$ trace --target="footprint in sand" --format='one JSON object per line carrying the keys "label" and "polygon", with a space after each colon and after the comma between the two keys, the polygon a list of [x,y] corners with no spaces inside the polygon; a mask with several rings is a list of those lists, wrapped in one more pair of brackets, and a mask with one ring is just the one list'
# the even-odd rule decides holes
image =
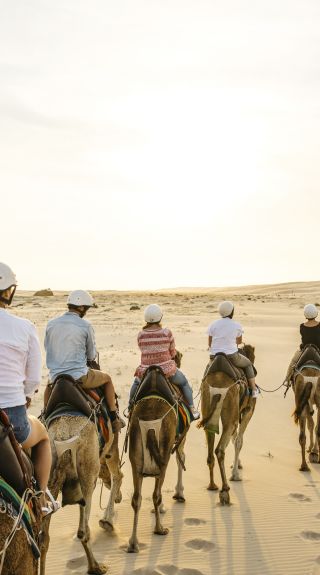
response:
{"label": "footprint in sand", "polygon": [[87,560],[85,555],[82,556],[70,559],[67,563],[67,567],[73,569],[74,569],[78,567],[82,567],[82,566],[87,564]]}
{"label": "footprint in sand", "polygon": [[131,572],[132,574],[137,575],[162,575],[160,571],[157,570],[157,568],[149,568],[151,569],[145,568],[139,568]]}
{"label": "footprint in sand", "polygon": [[186,518],[184,521],[185,524],[188,525],[198,525],[204,524],[208,523],[204,520],[199,518]]}
{"label": "footprint in sand", "polygon": [[289,497],[298,501],[305,502],[310,502],[312,501],[310,497],[305,496],[304,494],[298,493],[291,493],[290,492]]}
{"label": "footprint in sand", "polygon": [[302,537],[307,540],[312,541],[320,541],[320,534],[319,532],[309,531],[303,531],[301,534]]}
{"label": "footprint in sand", "polygon": [[172,564],[163,564],[165,565],[160,565],[156,567],[161,571],[161,574],[166,575],[177,575],[179,570],[178,567]]}
{"label": "footprint in sand", "polygon": [[203,539],[197,538],[186,542],[185,545],[190,548],[196,551],[210,551],[216,547],[217,546],[213,543]]}
{"label": "footprint in sand", "polygon": [[202,575],[204,574],[200,571],[196,569],[188,568],[181,568],[183,569],[179,569],[178,574],[181,575]]}
{"label": "footprint in sand", "polygon": [[157,566],[157,569],[159,569],[163,575],[202,575],[204,574],[200,571],[196,569],[190,568],[180,568],[180,569],[176,566],[172,564],[164,564],[166,565],[161,565]]}

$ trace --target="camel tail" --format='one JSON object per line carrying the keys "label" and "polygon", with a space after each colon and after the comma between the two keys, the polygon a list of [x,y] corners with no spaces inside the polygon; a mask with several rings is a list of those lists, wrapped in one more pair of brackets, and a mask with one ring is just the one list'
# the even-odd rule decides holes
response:
{"label": "camel tail", "polygon": [[304,388],[302,393],[297,402],[296,408],[293,414],[295,424],[298,424],[300,418],[302,413],[310,398],[311,393],[312,389],[312,382],[307,382],[306,386]]}
{"label": "camel tail", "polygon": [[151,460],[153,460],[160,469],[163,465],[163,463],[159,449],[159,448],[156,437],[155,430],[150,428],[147,432],[146,443],[146,447],[148,450],[150,454]]}
{"label": "camel tail", "polygon": [[221,398],[221,394],[218,394],[213,396],[211,402],[209,411],[208,415],[201,420],[197,425],[198,428],[204,427],[210,420],[215,410],[217,405],[219,402]]}

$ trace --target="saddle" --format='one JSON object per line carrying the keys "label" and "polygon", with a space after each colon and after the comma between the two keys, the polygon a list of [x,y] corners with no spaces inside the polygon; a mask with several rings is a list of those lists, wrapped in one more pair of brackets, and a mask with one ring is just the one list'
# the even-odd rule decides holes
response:
{"label": "saddle", "polygon": [[74,411],[89,417],[91,416],[94,405],[93,400],[85,392],[77,381],[71,376],[67,374],[61,374],[57,376],[52,385],[52,391],[43,415],[47,423],[52,421],[55,413],[58,418],[59,408],[61,407],[71,407],[71,411]]}
{"label": "saddle", "polygon": [[320,367],[320,354],[318,349],[315,345],[311,344],[305,346],[301,352],[300,356],[295,366],[295,370],[297,370],[301,368],[306,364],[314,363],[315,365]]}
{"label": "saddle", "polygon": [[17,492],[19,496],[22,496],[25,490],[32,487],[33,466],[30,460],[17,441],[14,435],[12,426],[5,412],[0,409],[0,449],[1,453],[0,462],[0,476]]}
{"label": "saddle", "polygon": [[145,372],[134,398],[133,401],[135,403],[140,400],[151,395],[155,395],[161,397],[167,401],[170,405],[174,405],[177,401],[177,396],[173,387],[166,377],[160,366],[149,366]]}
{"label": "saddle", "polygon": [[235,381],[241,379],[245,379],[244,371],[234,366],[225,353],[219,351],[213,358],[212,362],[208,366],[205,372],[204,377],[211,374],[218,372],[223,372],[228,376]]}

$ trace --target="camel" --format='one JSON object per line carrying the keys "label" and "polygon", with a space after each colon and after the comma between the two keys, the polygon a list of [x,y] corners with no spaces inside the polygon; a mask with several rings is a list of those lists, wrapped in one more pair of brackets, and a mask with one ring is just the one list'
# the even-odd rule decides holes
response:
{"label": "camel", "polygon": [[[184,447],[186,430],[175,447],[177,432],[177,404],[170,405],[166,399],[154,396],[144,397],[135,404],[130,418],[128,434],[129,438],[129,454],[132,470],[134,489],[132,500],[132,505],[134,512],[134,519],[132,532],[127,550],[130,554],[139,552],[139,545],[137,535],[138,521],[142,498],[141,494],[143,478],[147,476],[155,478],[155,486],[153,494],[153,500],[155,516],[155,524],[154,533],[158,535],[165,535],[170,531],[162,525],[161,514],[163,510],[161,489],[164,481],[167,467],[172,451],[176,446],[176,454],[178,466],[178,479],[173,498],[180,503],[185,501],[183,490],[182,475],[185,460]],[[151,388],[157,377],[162,378],[161,374],[157,374],[157,367],[148,372],[152,379]]]}
{"label": "camel", "polygon": [[[214,480],[214,454],[215,434],[219,432],[219,419],[221,419],[222,427],[222,433],[215,451],[218,460],[222,482],[222,486],[219,495],[221,505],[230,505],[229,485],[227,480],[224,461],[226,449],[232,437],[235,448],[235,454],[232,472],[231,480],[240,481],[239,469],[242,468],[239,456],[243,443],[243,435],[254,412],[257,399],[245,395],[245,379],[242,375],[236,382],[231,369],[229,374],[222,371],[210,372],[210,363],[206,370],[202,383],[201,399],[202,411],[202,419],[197,427],[204,427],[206,435],[208,450],[207,462],[209,469],[210,481],[207,490],[215,490],[219,489]],[[254,347],[245,344],[243,351],[253,364],[254,358]]]}
{"label": "camel", "polygon": [[[0,574],[5,575],[36,575],[38,571],[38,559],[39,553],[38,544],[42,518],[40,501],[34,490],[34,485],[32,480],[33,470],[32,463],[24,453],[16,440],[6,415],[0,409],[0,440],[1,448],[0,471],[1,492],[0,499]],[[8,503],[11,499],[19,505],[22,513],[24,507],[23,502],[31,503],[32,512],[27,520],[32,530],[32,541],[30,537],[31,533],[25,531],[18,518],[18,507]],[[21,499],[19,503],[18,495]]]}
{"label": "camel", "polygon": [[[52,446],[53,458],[52,470],[49,482],[49,487],[55,499],[62,490],[62,505],[74,504],[78,503],[80,507],[80,519],[77,534],[84,548],[87,558],[89,574],[100,575],[107,571],[107,567],[103,564],[99,564],[93,554],[90,542],[89,518],[93,493],[99,473],[107,486],[111,487],[109,502],[100,525],[107,530],[113,530],[114,503],[121,502],[121,484],[123,475],[120,470],[118,446],[118,434],[112,434],[111,424],[108,425],[110,441],[105,445],[99,460],[99,442],[95,424],[85,416],[75,415],[63,415],[51,423],[48,430]],[[50,515],[44,522],[44,531],[40,567],[40,575],[45,575],[46,556],[49,544],[49,533]]]}
{"label": "camel", "polygon": [[[35,557],[29,544],[25,533],[23,529],[16,530],[16,532],[12,541],[6,551],[2,571],[0,567],[1,575],[37,575],[38,571],[38,561]],[[14,520],[8,514],[1,512],[0,533],[0,552],[4,549],[5,543],[13,528]],[[39,535],[40,529],[40,522],[33,523],[34,534]],[[2,557],[0,556],[0,566]]]}
{"label": "camel", "polygon": [[[309,454],[309,461],[313,463],[320,463],[320,368],[315,363],[314,367],[301,367],[299,371],[295,373],[293,386],[295,397],[296,408],[293,414],[295,423],[299,424],[300,430],[299,437],[299,441],[301,448],[302,459],[300,471],[311,471],[306,461],[306,422],[309,430],[310,442],[308,450]],[[314,435],[313,404],[317,409],[316,441]]]}

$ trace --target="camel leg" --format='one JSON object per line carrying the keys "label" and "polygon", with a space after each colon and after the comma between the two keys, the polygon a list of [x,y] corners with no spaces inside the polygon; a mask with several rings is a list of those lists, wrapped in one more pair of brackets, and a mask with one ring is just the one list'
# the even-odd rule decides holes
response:
{"label": "camel leg", "polygon": [[155,479],[155,488],[153,494],[153,500],[155,512],[155,518],[156,522],[155,526],[154,533],[160,535],[165,535],[169,533],[169,529],[162,526],[160,518],[161,516],[160,512],[160,508],[162,503],[162,497],[161,490],[165,477],[166,468],[161,470],[160,476]]}
{"label": "camel leg", "polygon": [[118,444],[118,440],[119,439],[115,438],[112,445],[109,458],[106,458],[106,462],[110,472],[111,480],[111,486],[109,499],[108,504],[103,517],[99,522],[100,527],[108,531],[113,531],[114,505],[116,503],[120,503],[122,498],[121,490],[121,486],[123,477],[120,467],[119,456]]}
{"label": "camel leg", "polygon": [[86,502],[85,506],[80,506],[80,519],[78,531],[78,536],[86,553],[88,564],[88,573],[91,575],[101,575],[107,572],[107,567],[103,564],[99,564],[94,557],[91,546],[90,539],[89,519],[90,515],[92,496],[95,485],[95,481],[94,483],[86,481],[80,478],[81,489],[83,494],[84,499]]}
{"label": "camel leg", "polygon": [[[40,558],[40,575],[45,575],[46,559],[50,541],[50,536],[49,531],[51,519],[51,514],[47,518],[43,519],[41,527],[42,533],[40,541],[41,541],[40,548],[41,553]],[[57,483],[57,479],[54,473],[52,480],[51,478],[49,485],[49,488],[54,499],[57,500],[60,489]]]}
{"label": "camel leg", "polygon": [[310,469],[307,464],[305,456],[306,448],[306,435],[305,431],[306,425],[306,417],[305,410],[304,410],[299,419],[300,432],[299,435],[299,442],[301,447],[302,461],[300,468],[300,471],[310,471]]}
{"label": "camel leg", "polygon": [[306,416],[307,420],[307,425],[309,433],[310,440],[309,449],[308,447],[309,457],[309,461],[312,462],[317,462],[318,460],[318,456],[317,447],[315,442],[314,431],[315,426],[313,417],[309,412]]}
{"label": "camel leg", "polygon": [[181,462],[185,465],[185,455],[184,448],[185,440],[183,440],[179,446],[177,450],[176,457],[178,469],[178,477],[177,484],[175,488],[175,492],[173,496],[173,499],[177,500],[179,502],[185,502],[183,482],[183,468]]}
{"label": "camel leg", "polygon": [[317,419],[316,432],[318,448],[318,458],[316,462],[316,463],[320,463],[320,410],[318,406],[317,413]]}
{"label": "camel leg", "polygon": [[239,474],[239,469],[242,469],[242,465],[241,465],[239,457],[243,444],[243,436],[251,418],[253,414],[253,409],[249,408],[246,412],[243,413],[242,417],[241,422],[238,429],[238,433],[236,433],[234,443],[235,451],[234,464],[233,462],[232,474],[230,480],[233,481],[241,481],[241,478]]}
{"label": "camel leg", "polygon": [[222,482],[222,487],[219,496],[221,505],[226,505],[230,504],[230,499],[229,492],[230,488],[228,484],[225,469],[225,462],[224,464],[225,456],[225,452],[226,448],[229,443],[234,430],[236,424],[229,424],[224,427],[220,440],[215,451],[218,460]]}
{"label": "camel leg", "polygon": [[127,550],[128,553],[139,553],[139,546],[137,536],[137,532],[138,520],[142,497],[141,492],[143,477],[137,473],[137,470],[132,467],[133,479],[134,487],[134,491],[131,504],[134,511],[134,517],[133,528],[131,536]]}
{"label": "camel leg", "polygon": [[215,461],[214,454],[214,450],[215,434],[213,433],[209,433],[206,431],[207,444],[208,448],[207,464],[209,468],[210,482],[207,489],[210,490],[218,490],[218,487],[214,481],[214,467]]}

